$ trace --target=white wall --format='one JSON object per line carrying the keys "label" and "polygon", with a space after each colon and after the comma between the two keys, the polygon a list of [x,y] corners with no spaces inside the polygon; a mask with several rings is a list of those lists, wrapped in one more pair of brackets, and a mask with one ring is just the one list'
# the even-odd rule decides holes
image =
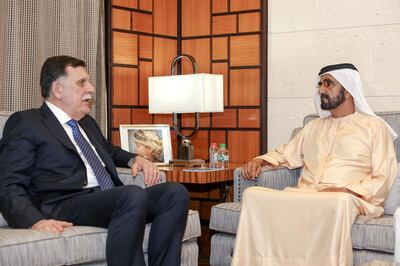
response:
{"label": "white wall", "polygon": [[359,71],[364,85],[364,92],[368,102],[374,111],[400,110],[400,0],[379,1],[375,0],[268,0],[268,104],[268,150],[272,149],[288,141],[293,128],[301,126],[303,117],[307,114],[315,112],[311,97],[316,76],[322,66],[331,64],[348,62],[355,64]]}

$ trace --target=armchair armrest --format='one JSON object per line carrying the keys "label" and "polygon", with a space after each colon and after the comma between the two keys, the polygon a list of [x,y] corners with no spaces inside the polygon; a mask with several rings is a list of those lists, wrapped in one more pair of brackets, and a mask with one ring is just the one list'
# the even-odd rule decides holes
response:
{"label": "armchair armrest", "polygon": [[[129,168],[125,168],[117,167],[117,172],[120,179],[124,185],[135,185],[139,186],[143,188],[145,187],[144,182],[144,176],[142,171],[140,171],[137,175],[133,177],[131,173],[131,169]],[[166,181],[166,176],[164,172],[160,170],[160,179],[159,183],[167,182]]]}
{"label": "armchair armrest", "polygon": [[397,157],[397,162],[400,162],[400,137],[397,137],[394,141],[395,150]]}
{"label": "armchair armrest", "polygon": [[242,198],[243,192],[245,189],[251,186],[259,186],[274,189],[281,190],[287,187],[292,187],[296,186],[298,178],[300,175],[301,168],[291,169],[286,168],[268,169],[263,170],[259,176],[254,180],[248,180],[242,177],[242,167],[235,169],[234,174],[234,202],[240,202]]}
{"label": "armchair armrest", "polygon": [[397,208],[393,216],[393,225],[395,233],[395,237],[394,256],[395,263],[396,265],[400,264],[400,208]]}

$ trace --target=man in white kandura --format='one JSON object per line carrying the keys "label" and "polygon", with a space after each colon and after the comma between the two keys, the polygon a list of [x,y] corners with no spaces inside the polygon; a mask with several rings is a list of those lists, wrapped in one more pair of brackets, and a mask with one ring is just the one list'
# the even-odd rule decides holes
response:
{"label": "man in white kandura", "polygon": [[262,167],[273,168],[280,166],[291,168],[303,167],[296,188],[287,188],[283,191],[254,187],[247,189],[244,193],[242,208],[232,265],[308,265],[328,266],[352,265],[352,252],[351,231],[352,225],[357,215],[376,217],[383,215],[383,204],[397,173],[397,164],[393,141],[397,136],[390,126],[374,114],[364,98],[361,80],[355,65],[345,64],[325,66],[318,75],[314,99],[320,118],[310,121],[289,143],[250,161],[243,168],[243,176],[248,179],[255,179],[260,173]]}

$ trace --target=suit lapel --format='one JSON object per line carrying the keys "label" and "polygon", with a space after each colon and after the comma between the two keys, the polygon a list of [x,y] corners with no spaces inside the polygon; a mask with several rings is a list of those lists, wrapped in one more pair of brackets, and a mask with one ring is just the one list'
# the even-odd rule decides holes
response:
{"label": "suit lapel", "polygon": [[64,146],[77,152],[76,148],[75,147],[68,136],[63,127],[58,120],[45,103],[43,103],[40,109],[41,113],[43,117],[43,123],[49,130]]}

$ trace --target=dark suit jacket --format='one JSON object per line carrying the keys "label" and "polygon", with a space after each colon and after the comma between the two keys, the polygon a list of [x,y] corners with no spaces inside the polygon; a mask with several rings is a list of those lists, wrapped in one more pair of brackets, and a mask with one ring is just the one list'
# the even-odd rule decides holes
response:
{"label": "dark suit jacket", "polygon": [[[7,121],[4,129],[3,136],[0,142],[0,210],[10,226],[18,228],[28,228],[38,221],[47,218],[47,214],[43,212],[45,206],[52,206],[56,202],[81,193],[88,193],[83,188],[87,183],[86,169],[77,151],[60,123],[45,103],[40,108],[14,113]],[[86,114],[79,122],[104,163],[116,186],[122,185],[116,171],[116,166],[127,167],[128,162],[134,155],[110,144],[104,137],[94,119]]]}

